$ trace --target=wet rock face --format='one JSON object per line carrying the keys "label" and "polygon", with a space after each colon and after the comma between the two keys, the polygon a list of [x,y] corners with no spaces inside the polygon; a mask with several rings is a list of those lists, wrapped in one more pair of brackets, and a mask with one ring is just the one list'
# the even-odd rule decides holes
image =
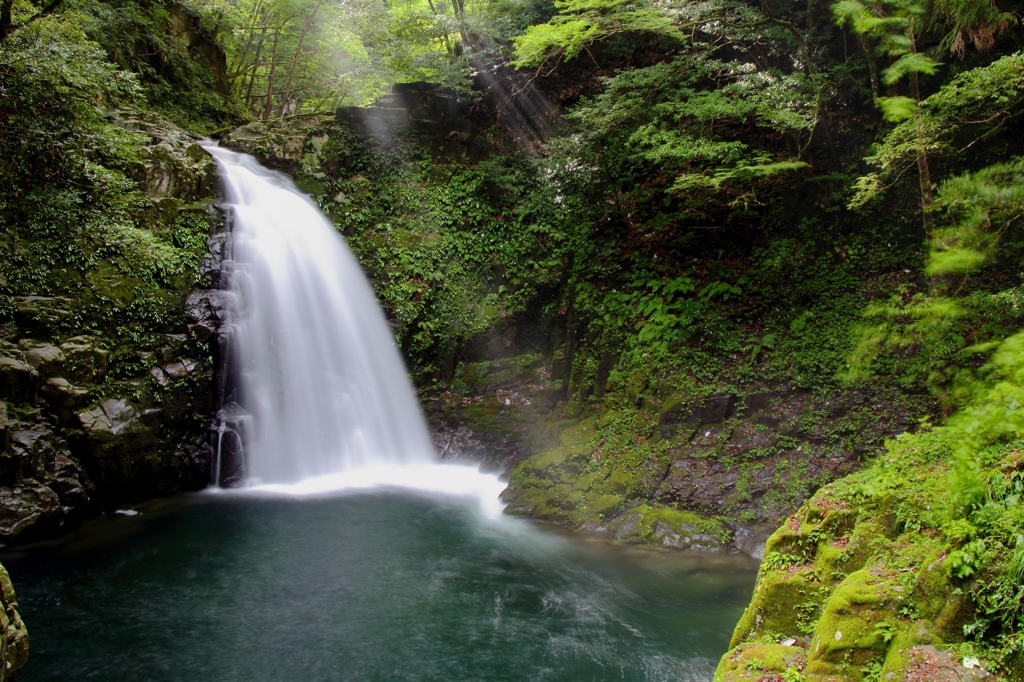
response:
{"label": "wet rock face", "polygon": [[299,168],[308,136],[310,131],[330,121],[327,117],[316,115],[299,115],[280,120],[270,121],[257,121],[238,128],[222,138],[221,144],[237,151],[252,155],[264,165],[278,170],[293,171]]}
{"label": "wet rock face", "polygon": [[[58,528],[66,521],[77,516],[88,502],[91,484],[78,462],[71,454],[65,441],[45,424],[35,420],[39,415],[18,410],[14,419],[8,419],[6,427],[6,445],[0,455],[0,541],[6,542],[22,536],[48,532]],[[32,423],[22,421],[26,415]]]}
{"label": "wet rock face", "polygon": [[34,400],[38,385],[38,373],[29,365],[20,358],[7,356],[8,357],[0,357],[0,395],[9,396],[13,402],[29,402]]}
{"label": "wet rock face", "polygon": [[253,156],[268,167],[291,173],[297,171],[316,177],[322,177],[318,156],[328,139],[331,130],[345,130],[384,148],[390,148],[403,139],[415,139],[417,145],[438,156],[456,159],[484,159],[492,152],[492,146],[480,132],[493,124],[489,116],[468,110],[459,103],[455,93],[436,84],[424,83],[394,84],[391,94],[384,96],[368,107],[340,107],[333,117],[311,114],[293,116],[278,120],[253,122],[230,132],[221,139],[221,145]]}
{"label": "wet rock face", "polygon": [[[228,321],[230,306],[229,301],[234,296],[232,292],[215,289],[205,289],[192,292],[185,301],[185,308],[187,316],[195,322],[188,327],[190,331],[199,341],[205,341],[216,335],[224,323]],[[168,365],[164,370],[167,374],[189,373],[187,368]]]}
{"label": "wet rock face", "polygon": [[485,156],[488,146],[477,139],[479,124],[459,102],[455,93],[439,85],[423,82],[394,84],[391,94],[384,96],[368,107],[340,107],[336,112],[335,121],[355,133],[374,140],[384,147],[391,147],[403,136],[414,136],[420,145],[439,155],[457,158]]}
{"label": "wet rock face", "polygon": [[486,432],[478,433],[465,425],[457,426],[439,426],[431,430],[431,436],[438,456],[444,461],[450,462],[479,464],[481,471],[490,472],[507,473],[524,458],[524,451],[521,443],[504,438],[500,438]]}
{"label": "wet rock face", "polygon": [[[533,431],[547,430],[543,438],[524,438],[528,456],[512,471],[504,496],[509,513],[533,516],[584,528],[603,529],[625,542],[647,542],[682,548],[713,547],[761,558],[767,538],[778,523],[823,485],[857,469],[861,461],[880,449],[885,438],[901,434],[925,408],[898,395],[855,391],[838,392],[826,398],[785,386],[770,388],[752,386],[747,389],[700,396],[667,394],[662,399],[647,397],[626,417],[596,408],[572,418],[556,411],[540,418]],[[722,522],[722,536],[710,532],[713,542],[699,536],[710,535],[672,513]],[[622,438],[623,419],[629,419],[629,438]]]}
{"label": "wet rock face", "polygon": [[[46,535],[94,509],[113,504],[205,485],[205,450],[202,446],[202,425],[194,416],[203,409],[203,396],[209,391],[208,367],[194,356],[207,353],[184,335],[166,335],[153,350],[114,353],[100,337],[76,336],[59,343],[26,338],[0,345],[0,377],[3,381],[0,405],[0,543]],[[143,378],[110,380],[130,373]]]}
{"label": "wet rock face", "polygon": [[660,506],[642,505],[613,519],[606,527],[616,540],[628,543],[641,543],[656,544],[675,549],[717,552],[726,550],[728,533],[720,523],[706,521],[697,515]]}

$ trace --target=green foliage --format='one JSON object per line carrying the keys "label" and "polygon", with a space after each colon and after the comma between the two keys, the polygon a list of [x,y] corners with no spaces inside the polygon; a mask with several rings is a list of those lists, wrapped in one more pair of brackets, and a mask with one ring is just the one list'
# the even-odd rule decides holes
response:
{"label": "green foliage", "polygon": [[4,81],[4,96],[0,103],[0,112],[5,123],[0,132],[4,143],[0,149],[0,190],[24,196],[39,187],[60,183],[111,188],[116,193],[124,178],[103,166],[103,161],[130,151],[136,138],[114,128],[96,106],[114,107],[134,104],[140,95],[137,79],[110,64],[102,50],[87,39],[83,27],[86,18],[74,13],[44,18],[17,32],[0,46],[0,67]]}
{"label": "green foliage", "polygon": [[1024,53],[1017,52],[1000,58],[988,65],[963,72],[941,87],[939,91],[923,100],[916,109],[902,100],[887,100],[883,107],[886,113],[901,121],[873,150],[867,161],[879,170],[875,173],[862,177],[858,182],[851,207],[862,206],[887,188],[886,182],[900,177],[916,161],[918,152],[924,148],[929,154],[956,158],[1003,133],[1006,128],[1024,109]]}
{"label": "green foliage", "polygon": [[[181,321],[180,297],[193,285],[210,227],[204,207],[183,206],[169,225],[162,225],[152,202],[142,192],[137,179],[147,160],[144,148],[149,138],[126,130],[107,112],[118,110],[120,116],[140,116],[143,90],[138,77],[110,63],[104,51],[86,33],[95,18],[75,10],[42,18],[15,32],[0,48],[0,68],[4,81],[4,95],[0,102],[0,214],[0,295],[55,297],[64,314],[52,334],[101,334],[115,343],[163,332]],[[4,317],[13,315],[13,307],[3,306]]]}
{"label": "green foliage", "polygon": [[775,551],[766,553],[761,562],[762,570],[784,570],[801,564],[805,562],[805,558],[799,555],[782,553]]}
{"label": "green foliage", "polygon": [[[973,174],[948,179],[940,188],[935,207],[943,211],[946,224],[934,232],[925,273],[932,277],[950,277],[949,286],[934,287],[927,292],[904,290],[885,303],[873,303],[864,311],[865,324],[860,328],[859,339],[844,377],[848,380],[863,381],[880,372],[898,374],[906,386],[923,385],[941,398],[947,408],[963,405],[971,396],[979,362],[1023,322],[1016,300],[1020,283],[991,270],[1000,267],[1000,245],[1014,253],[1019,239],[1017,220],[1024,207],[1024,164],[1019,160],[989,167]],[[975,273],[975,281],[965,279]]]}
{"label": "green foliage", "polygon": [[517,66],[522,68],[536,66],[552,55],[558,55],[569,61],[597,40],[622,33],[646,33],[665,36],[683,42],[685,37],[667,12],[644,3],[629,3],[624,0],[556,0],[555,6],[559,13],[548,22],[529,26],[524,33],[514,39]]}
{"label": "green foliage", "polygon": [[943,22],[949,30],[942,41],[943,46],[963,58],[968,44],[972,44],[979,52],[992,48],[997,37],[1018,21],[1018,17],[1011,12],[1002,11],[994,0],[935,0],[936,23]]}
{"label": "green foliage", "polygon": [[81,13],[83,27],[88,37],[102,47],[110,59],[126,73],[135,73],[148,105],[175,122],[192,129],[209,130],[240,124],[246,116],[233,100],[228,97],[222,73],[218,73],[217,59],[222,56],[213,36],[202,23],[214,19],[205,2],[186,4],[171,0],[160,4],[133,0],[71,0],[65,4]]}
{"label": "green foliage", "polygon": [[[804,75],[757,69],[751,63],[722,61],[698,50],[646,68],[627,70],[605,81],[603,93],[576,106],[572,115],[590,144],[615,154],[616,172],[635,172],[626,168],[656,168],[674,178],[668,191],[679,196],[725,191],[727,198],[748,204],[758,196],[754,192],[807,166],[806,162],[785,158],[781,150],[752,146],[751,140],[778,134],[800,138],[811,131],[816,121],[814,85]],[[709,209],[693,205],[695,217],[706,215]]]}
{"label": "green foliage", "polygon": [[792,667],[788,667],[781,675],[782,682],[805,682],[805,677],[799,669]]}
{"label": "green foliage", "polygon": [[385,153],[341,129],[331,128],[320,131],[330,137],[319,152],[325,165],[345,164],[344,178],[327,179],[319,201],[345,233],[351,245],[376,282],[380,299],[402,325],[396,336],[405,352],[416,360],[412,369],[421,380],[445,380],[441,367],[470,340],[523,312],[539,291],[556,284],[565,265],[574,200],[557,203],[555,188],[542,179],[543,170],[528,158],[496,157],[480,167],[452,160],[415,156],[420,152],[403,147]]}
{"label": "green foliage", "polygon": [[883,113],[883,117],[889,122],[896,123],[912,118],[918,112],[920,108],[917,101],[912,98],[903,96],[896,96],[894,97],[879,97],[877,103]]}
{"label": "green foliage", "polygon": [[977,574],[982,566],[982,557],[985,550],[985,544],[983,540],[974,540],[951,552],[944,565],[947,574],[958,579],[967,579]]}
{"label": "green foliage", "polygon": [[887,444],[888,450],[870,469],[836,485],[843,496],[863,510],[884,509],[899,499],[914,507],[914,525],[906,524],[904,529],[922,538],[939,534],[944,538],[945,572],[954,581],[961,581],[977,607],[976,620],[965,624],[963,632],[997,666],[1007,663],[1020,649],[1020,634],[1024,629],[1024,612],[1020,600],[1024,528],[1024,514],[1020,504],[1024,490],[1024,470],[1021,452],[1024,422],[1024,333],[1012,336],[999,344],[980,373],[962,410],[952,416],[946,425],[905,435]]}
{"label": "green foliage", "polygon": [[939,196],[938,207],[945,210],[950,226],[935,233],[934,242],[926,272],[931,275],[965,275],[975,271],[992,260],[1002,237],[1013,238],[1008,232],[1014,228],[1024,206],[1024,158],[1012,162],[988,167],[974,174],[952,178],[943,183]]}

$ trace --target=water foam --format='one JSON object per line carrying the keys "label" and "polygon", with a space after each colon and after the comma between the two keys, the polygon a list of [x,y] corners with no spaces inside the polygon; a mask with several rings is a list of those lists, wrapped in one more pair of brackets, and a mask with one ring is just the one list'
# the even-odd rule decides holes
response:
{"label": "water foam", "polygon": [[325,496],[381,490],[398,489],[420,493],[474,498],[479,501],[481,513],[490,518],[500,517],[504,505],[498,497],[506,485],[494,474],[481,473],[476,466],[434,463],[408,464],[400,465],[385,463],[379,463],[309,478],[292,483],[266,483],[251,481],[248,487],[230,490],[232,494],[266,495],[297,497]]}

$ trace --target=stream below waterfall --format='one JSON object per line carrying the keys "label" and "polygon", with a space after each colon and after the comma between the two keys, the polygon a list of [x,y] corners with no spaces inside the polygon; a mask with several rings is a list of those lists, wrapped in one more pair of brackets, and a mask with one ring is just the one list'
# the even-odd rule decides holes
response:
{"label": "stream below waterfall", "polygon": [[752,590],[756,567],[742,559],[626,547],[557,532],[486,511],[478,498],[384,487],[322,495],[292,496],[250,492],[209,492],[145,503],[135,516],[107,514],[56,540],[0,553],[18,590],[19,608],[30,630],[31,654],[23,682],[98,680],[106,682],[228,681],[327,682],[376,680],[477,681],[709,680]]}

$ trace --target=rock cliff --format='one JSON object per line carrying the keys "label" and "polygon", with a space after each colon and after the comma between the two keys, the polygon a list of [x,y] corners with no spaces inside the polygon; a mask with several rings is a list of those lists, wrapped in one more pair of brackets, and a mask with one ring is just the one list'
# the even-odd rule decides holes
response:
{"label": "rock cliff", "polygon": [[[192,287],[216,285],[218,238],[205,243],[221,222],[211,207],[217,191],[214,163],[193,137],[153,114],[116,112],[110,116],[118,127],[147,139],[138,161],[127,170],[139,189],[134,237],[144,240],[161,239],[184,254],[180,274],[166,279],[164,286],[150,286],[132,276],[129,265],[100,258],[90,267],[65,273],[77,283],[57,290],[59,295],[25,295],[9,297],[14,319],[0,329],[0,543],[52,532],[91,511],[169,493],[201,487],[208,483],[208,454],[202,426],[212,404],[212,358],[216,356],[216,313],[200,306],[201,292],[184,301]],[[117,310],[138,311],[149,306],[153,312],[118,320]],[[19,250],[35,249],[32,239],[21,239]],[[152,257],[141,250],[136,258]]]}

